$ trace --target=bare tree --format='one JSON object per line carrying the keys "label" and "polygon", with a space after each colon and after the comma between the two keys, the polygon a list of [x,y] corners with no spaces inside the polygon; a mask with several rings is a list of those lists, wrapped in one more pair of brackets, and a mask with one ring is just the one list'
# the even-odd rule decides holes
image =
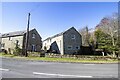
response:
{"label": "bare tree", "polygon": [[[108,16],[103,18],[100,23],[98,28],[102,28],[100,29],[105,33],[110,35],[111,36],[112,46],[115,47],[117,46],[117,42],[118,32],[118,15],[119,14],[115,13],[111,16]],[[115,54],[115,50],[113,50],[113,57]]]}
{"label": "bare tree", "polygon": [[92,29],[88,29],[88,26],[85,26],[85,27],[79,30],[79,32],[82,36],[82,45],[85,46],[89,46],[90,44],[90,34],[89,30],[90,30]]}

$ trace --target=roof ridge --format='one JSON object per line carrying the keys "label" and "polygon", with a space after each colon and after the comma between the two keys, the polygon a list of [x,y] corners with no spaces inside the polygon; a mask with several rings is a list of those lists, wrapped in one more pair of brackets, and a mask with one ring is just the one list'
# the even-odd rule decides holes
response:
{"label": "roof ridge", "polygon": [[[20,30],[16,31],[13,31],[5,33],[0,33],[1,34],[6,34],[10,33],[19,32],[27,31],[28,30]],[[33,28],[29,30],[30,31],[36,28]]]}
{"label": "roof ridge", "polygon": [[[17,31],[5,33],[0,34],[0,37],[7,37],[16,36],[20,36],[24,35],[27,31],[27,30],[20,30],[18,31]],[[29,30],[30,31],[36,29],[34,28],[32,29]]]}
{"label": "roof ridge", "polygon": [[18,31],[14,31],[3,33],[0,34],[5,34],[17,32],[27,31],[25,30],[20,30]]}
{"label": "roof ridge", "polygon": [[26,33],[26,30],[21,30],[23,31],[17,31],[5,33],[1,34],[1,37],[6,37],[15,36],[22,35]]}
{"label": "roof ridge", "polygon": [[45,41],[52,38],[59,36],[63,34],[67,31],[73,28],[76,29],[73,27],[70,28],[64,31],[59,33],[47,38],[44,40],[42,41]]}

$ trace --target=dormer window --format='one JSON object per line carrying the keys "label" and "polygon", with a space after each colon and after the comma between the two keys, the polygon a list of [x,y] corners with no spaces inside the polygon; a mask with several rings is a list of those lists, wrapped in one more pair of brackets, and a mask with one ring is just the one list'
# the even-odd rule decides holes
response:
{"label": "dormer window", "polygon": [[35,38],[35,34],[33,32],[32,37],[33,38]]}

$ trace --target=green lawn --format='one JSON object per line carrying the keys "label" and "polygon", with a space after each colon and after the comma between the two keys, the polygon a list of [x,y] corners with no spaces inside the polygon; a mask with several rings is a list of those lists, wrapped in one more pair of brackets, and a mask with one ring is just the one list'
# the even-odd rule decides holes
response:
{"label": "green lawn", "polygon": [[41,57],[23,57],[11,55],[9,54],[10,55],[6,54],[8,55],[1,53],[0,52],[0,56],[8,57],[20,59],[33,60],[47,61],[58,62],[73,62],[77,63],[75,62],[80,63],[118,63],[118,60],[82,60],[71,58],[55,58]]}
{"label": "green lawn", "polygon": [[14,57],[14,55],[9,54],[5,54],[0,52],[0,56],[9,57]]}

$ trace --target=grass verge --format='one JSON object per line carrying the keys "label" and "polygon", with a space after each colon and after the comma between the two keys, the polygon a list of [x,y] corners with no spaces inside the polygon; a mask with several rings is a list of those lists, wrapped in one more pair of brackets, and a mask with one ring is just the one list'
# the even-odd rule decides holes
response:
{"label": "grass verge", "polygon": [[59,62],[66,62],[79,63],[118,63],[118,61],[116,60],[82,60],[70,58],[55,58],[41,57],[28,57],[28,59],[33,60],[37,60],[46,61]]}
{"label": "grass verge", "polygon": [[78,63],[118,63],[118,60],[82,60],[71,58],[55,58],[41,57],[25,57],[15,56],[13,55],[0,53],[0,56],[14,58],[21,59],[25,58],[23,59],[30,60],[43,61],[56,62],[65,62]]}

